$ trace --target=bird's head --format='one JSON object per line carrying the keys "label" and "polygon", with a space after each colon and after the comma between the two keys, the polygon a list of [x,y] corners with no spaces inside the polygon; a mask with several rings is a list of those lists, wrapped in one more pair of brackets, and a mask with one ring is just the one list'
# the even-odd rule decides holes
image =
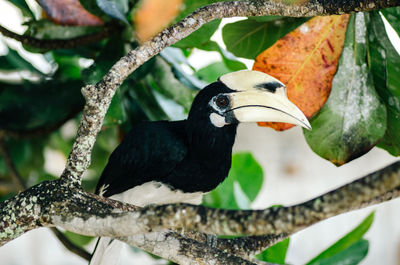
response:
{"label": "bird's head", "polygon": [[189,119],[198,119],[200,115],[208,119],[216,127],[223,127],[229,124],[236,124],[240,122],[283,122],[290,123],[310,129],[312,129],[307,119],[300,109],[287,98],[285,85],[278,80],[267,74],[261,72],[248,70],[244,70],[226,74],[220,77],[217,82],[212,83],[200,91],[193,102],[189,115]]}

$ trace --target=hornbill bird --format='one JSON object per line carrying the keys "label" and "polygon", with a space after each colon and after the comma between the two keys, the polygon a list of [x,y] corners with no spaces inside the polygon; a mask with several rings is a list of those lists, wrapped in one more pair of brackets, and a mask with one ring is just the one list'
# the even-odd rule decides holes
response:
{"label": "hornbill bird", "polygon": [[[306,128],[311,129],[309,122],[302,112],[287,98],[285,85],[278,80],[262,72],[247,70],[224,74],[216,82],[212,83],[201,90],[194,99],[187,119],[180,121],[166,121],[142,122],[134,126],[111,155],[97,185],[96,192],[101,195],[143,207],[150,204],[158,204],[183,203],[200,204],[202,200],[202,195],[217,187],[227,176],[231,166],[232,147],[235,140],[236,130],[239,122],[249,122],[268,121],[292,123]],[[109,264],[114,263],[119,259],[112,254],[120,242],[106,238],[100,238],[90,264]]]}

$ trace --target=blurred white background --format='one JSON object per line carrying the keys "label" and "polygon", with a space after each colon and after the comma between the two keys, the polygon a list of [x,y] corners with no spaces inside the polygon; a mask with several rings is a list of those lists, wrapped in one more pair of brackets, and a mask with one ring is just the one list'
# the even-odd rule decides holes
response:
{"label": "blurred white background", "polygon": [[[289,205],[301,202],[331,190],[400,159],[393,157],[383,150],[375,148],[365,155],[339,168],[319,157],[310,150],[303,137],[302,132],[298,127],[285,132],[276,132],[268,128],[259,127],[255,124],[239,125],[237,140],[234,147],[234,151],[251,151],[263,168],[265,179],[263,189],[253,206],[257,208],[263,208],[277,204]],[[292,236],[286,262],[292,264],[304,264],[353,228],[372,211],[376,211],[374,223],[366,236],[370,243],[369,255],[361,263],[365,265],[375,264],[400,265],[400,199],[376,206],[330,218]],[[47,229],[44,228],[29,232],[0,248],[0,265],[41,264],[39,265],[56,264],[87,264],[84,260],[67,251]],[[20,14],[10,5],[5,1],[0,1],[0,24],[18,33],[23,33]],[[190,59],[191,64],[197,69],[219,59],[219,54],[196,51]],[[62,171],[66,159],[59,154],[50,152],[46,157],[51,160],[51,171]],[[144,254],[140,254],[140,259],[132,259],[132,254],[123,258],[123,264],[150,264],[151,260]],[[26,55],[33,59],[35,64],[45,71],[49,70],[40,56]],[[17,42],[1,37],[1,41],[6,41],[16,47],[21,47]],[[221,44],[220,31],[213,38]],[[248,60],[242,60],[251,68],[253,63]],[[95,247],[93,243],[88,247],[89,251]],[[0,54],[2,50],[0,41]]]}

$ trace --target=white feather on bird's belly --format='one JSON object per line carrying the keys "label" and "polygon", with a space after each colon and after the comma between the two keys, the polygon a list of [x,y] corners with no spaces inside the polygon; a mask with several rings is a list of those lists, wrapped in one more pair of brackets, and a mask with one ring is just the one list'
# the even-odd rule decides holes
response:
{"label": "white feather on bird's belly", "polygon": [[[142,207],[152,204],[160,205],[164,204],[183,203],[195,204],[196,205],[200,204],[202,201],[203,192],[186,193],[180,190],[171,189],[169,186],[157,181],[151,181],[135,187],[121,193],[113,195],[110,198]],[[104,187],[102,190],[104,191],[107,187]]]}

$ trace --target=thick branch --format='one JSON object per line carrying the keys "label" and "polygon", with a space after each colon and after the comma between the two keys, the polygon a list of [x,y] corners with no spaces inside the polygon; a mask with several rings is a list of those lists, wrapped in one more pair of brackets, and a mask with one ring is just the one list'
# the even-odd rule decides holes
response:
{"label": "thick branch", "polygon": [[360,208],[400,196],[400,161],[354,182],[312,200],[295,206],[255,210],[239,211],[218,209],[182,204],[147,207],[143,209],[87,193],[80,189],[71,189],[68,184],[61,181],[44,182],[27,190],[0,204],[0,245],[4,244],[31,229],[41,226],[52,226],[56,225],[80,234],[95,236],[122,237],[131,235],[148,233],[165,229],[177,230],[183,228],[187,231],[192,230],[210,234],[227,235],[245,235],[292,234],[319,221],[351,210]]}
{"label": "thick branch", "polygon": [[208,208],[201,206],[184,205],[182,204],[147,207],[134,212],[124,212],[108,215],[104,219],[100,216],[86,219],[87,213],[78,211],[64,211],[58,215],[52,216],[50,222],[75,232],[92,235],[104,235],[112,237],[146,233],[167,228],[175,230],[182,228],[186,230],[195,230],[203,233],[223,235],[245,235],[292,234],[319,221],[351,210],[360,208],[394,198],[399,196],[400,190],[400,161],[385,168],[347,185],[314,199],[296,206],[271,208],[264,210],[258,210],[238,211]]}
{"label": "thick branch", "polygon": [[202,26],[202,25],[215,19],[239,16],[255,16],[272,15],[295,16],[299,17],[320,15],[337,14],[364,10],[368,10],[400,5],[400,0],[371,0],[351,1],[343,0],[339,1],[333,0],[315,0],[304,3],[304,1],[298,1],[297,4],[286,4],[292,1],[273,2],[269,2],[261,0],[255,0],[251,1],[243,1],[221,2],[206,6],[201,8],[173,26],[163,31],[151,40],[129,53],[118,61],[103,78],[103,79],[94,86],[86,86],[82,91],[87,101],[74,145],[67,162],[66,168],[61,177],[67,179],[74,184],[80,184],[82,175],[88,167],[90,163],[91,151],[105,115],[115,91],[130,74],[137,68],[165,48],[184,38]]}
{"label": "thick branch", "polygon": [[184,235],[190,238],[211,248],[215,248],[232,254],[241,257],[245,259],[251,259],[255,255],[259,254],[267,248],[286,238],[289,235],[285,234],[281,234],[275,235],[275,234],[260,236],[255,236],[241,237],[230,239],[218,238],[217,236],[213,235],[194,232],[190,231],[184,234]]}
{"label": "thick branch", "polygon": [[[256,264],[231,253],[208,246],[197,241],[172,232],[156,232],[145,234],[121,238],[118,239],[129,244],[137,247],[168,260],[176,262],[180,264],[213,264],[217,265],[234,264]],[[257,263],[260,264],[267,264],[265,263]]]}

